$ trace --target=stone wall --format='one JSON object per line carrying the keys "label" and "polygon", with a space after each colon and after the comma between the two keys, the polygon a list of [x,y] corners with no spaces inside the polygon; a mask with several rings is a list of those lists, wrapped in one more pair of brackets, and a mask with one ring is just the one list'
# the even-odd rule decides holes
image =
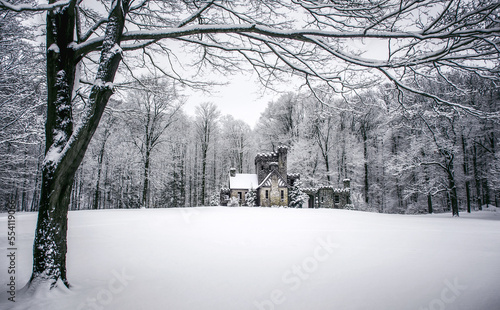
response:
{"label": "stone wall", "polygon": [[[232,189],[231,192],[230,197],[232,198],[234,197],[239,199],[239,202],[240,206],[246,205],[245,196],[248,191],[247,190],[239,189]],[[240,198],[238,193],[241,193],[241,198]]]}
{"label": "stone wall", "polygon": [[[259,188],[259,201],[260,205],[268,207],[273,206],[288,206],[288,187],[279,187],[278,182],[279,184],[278,175],[271,175],[271,187],[263,187],[263,186]],[[266,190],[267,192],[267,199],[266,196]]]}
{"label": "stone wall", "polygon": [[321,208],[337,208],[342,209],[346,207],[346,205],[350,204],[350,188],[335,188],[328,186],[324,187],[316,188],[304,188],[303,191],[310,196],[308,207]]}
{"label": "stone wall", "polygon": [[287,154],[288,148],[284,146],[277,147],[277,152],[265,153],[260,153],[256,155],[255,160],[255,170],[258,177],[258,182],[261,183],[269,174],[272,170],[274,165],[277,165],[279,174],[286,179],[287,177]]}

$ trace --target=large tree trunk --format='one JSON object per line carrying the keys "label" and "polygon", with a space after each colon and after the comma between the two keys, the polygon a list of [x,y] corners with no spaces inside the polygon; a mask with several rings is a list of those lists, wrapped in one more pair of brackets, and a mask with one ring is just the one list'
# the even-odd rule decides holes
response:
{"label": "large tree trunk", "polygon": [[46,140],[45,159],[42,168],[42,179],[37,226],[33,250],[33,271],[30,281],[30,287],[38,281],[49,281],[52,289],[60,279],[67,287],[70,287],[66,277],[67,225],[67,216],[73,180],[75,172],[66,160],[63,167],[61,155],[64,148],[73,132],[73,124],[71,104],[71,98],[74,81],[76,64],[73,50],[67,47],[69,43],[74,41],[75,15],[74,2],[60,10],[47,12],[47,83],[48,93],[47,116],[45,131]]}
{"label": "large tree trunk", "polygon": [[89,97],[87,109],[82,117],[82,124],[73,132],[72,105],[72,94],[75,76],[75,69],[79,58],[70,47],[70,43],[74,42],[75,22],[76,18],[75,1],[57,10],[51,11],[47,14],[47,82],[48,91],[45,159],[42,166],[42,179],[39,210],[33,250],[33,270],[28,286],[29,291],[36,289],[43,284],[48,284],[50,288],[56,287],[60,281],[69,288],[69,284],[66,275],[67,229],[68,209],[74,176],[82,160],[112,92],[108,83],[112,82],[121,59],[121,53],[118,47],[123,29],[125,15],[128,9],[122,6],[122,1],[114,1],[105,35],[106,39],[103,44],[96,80]]}

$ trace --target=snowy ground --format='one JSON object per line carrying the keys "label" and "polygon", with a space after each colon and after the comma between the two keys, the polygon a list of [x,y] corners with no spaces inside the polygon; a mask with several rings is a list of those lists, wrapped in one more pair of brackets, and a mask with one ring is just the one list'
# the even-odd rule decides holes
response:
{"label": "snowy ground", "polygon": [[[470,215],[462,213],[460,218],[452,218],[449,214],[418,216],[378,214],[326,209],[240,208],[207,207],[203,208],[176,209],[77,211],[69,213],[68,279],[73,286],[71,290],[60,289],[30,297],[17,294],[15,303],[7,302],[7,221],[5,213],[0,215],[1,280],[0,309],[86,309],[247,310],[272,310],[403,309],[460,309],[493,310],[500,309],[500,212],[476,212]],[[16,279],[19,289],[29,279],[31,267],[31,251],[36,214],[17,214],[16,223],[17,242]]]}

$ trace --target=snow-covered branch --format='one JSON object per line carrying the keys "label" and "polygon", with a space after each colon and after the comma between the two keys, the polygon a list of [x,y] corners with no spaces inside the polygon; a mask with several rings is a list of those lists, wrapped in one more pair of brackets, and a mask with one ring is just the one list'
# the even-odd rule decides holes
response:
{"label": "snow-covered branch", "polygon": [[[286,30],[257,25],[226,24],[228,25],[201,25],[189,26],[181,28],[170,28],[159,30],[145,30],[124,32],[122,39],[123,41],[136,40],[156,40],[183,37],[193,35],[227,33],[255,33],[275,38],[290,39],[306,42],[311,42],[310,37],[343,39],[417,39],[421,41],[435,39],[440,39],[457,38],[469,36],[494,35],[500,35],[500,27],[484,29],[480,28],[466,29],[458,31],[428,34],[424,34],[420,32],[402,32],[380,31],[374,31],[366,33],[362,32],[350,32],[311,30],[306,29],[302,30]],[[86,43],[75,45],[76,52],[82,53],[94,49],[101,45],[104,38],[100,37]]]}
{"label": "snow-covered branch", "polygon": [[200,9],[184,20],[177,25],[178,28],[183,27],[188,24],[200,17],[202,13],[206,11],[214,2],[213,0],[208,2],[200,8]]}
{"label": "snow-covered branch", "polygon": [[5,9],[14,11],[18,12],[27,11],[49,11],[53,10],[69,5],[73,0],[65,0],[57,1],[53,3],[49,4],[41,4],[37,5],[23,4],[17,4],[19,5],[12,4],[5,0],[0,0],[0,9]]}

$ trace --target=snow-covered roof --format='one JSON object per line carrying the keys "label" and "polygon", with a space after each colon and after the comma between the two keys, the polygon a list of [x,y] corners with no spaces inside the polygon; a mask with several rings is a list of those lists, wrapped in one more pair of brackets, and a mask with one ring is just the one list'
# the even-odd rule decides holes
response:
{"label": "snow-covered roof", "polygon": [[234,177],[230,177],[230,183],[229,187],[232,189],[257,189],[258,185],[258,179],[257,174],[236,174],[236,176]]}

